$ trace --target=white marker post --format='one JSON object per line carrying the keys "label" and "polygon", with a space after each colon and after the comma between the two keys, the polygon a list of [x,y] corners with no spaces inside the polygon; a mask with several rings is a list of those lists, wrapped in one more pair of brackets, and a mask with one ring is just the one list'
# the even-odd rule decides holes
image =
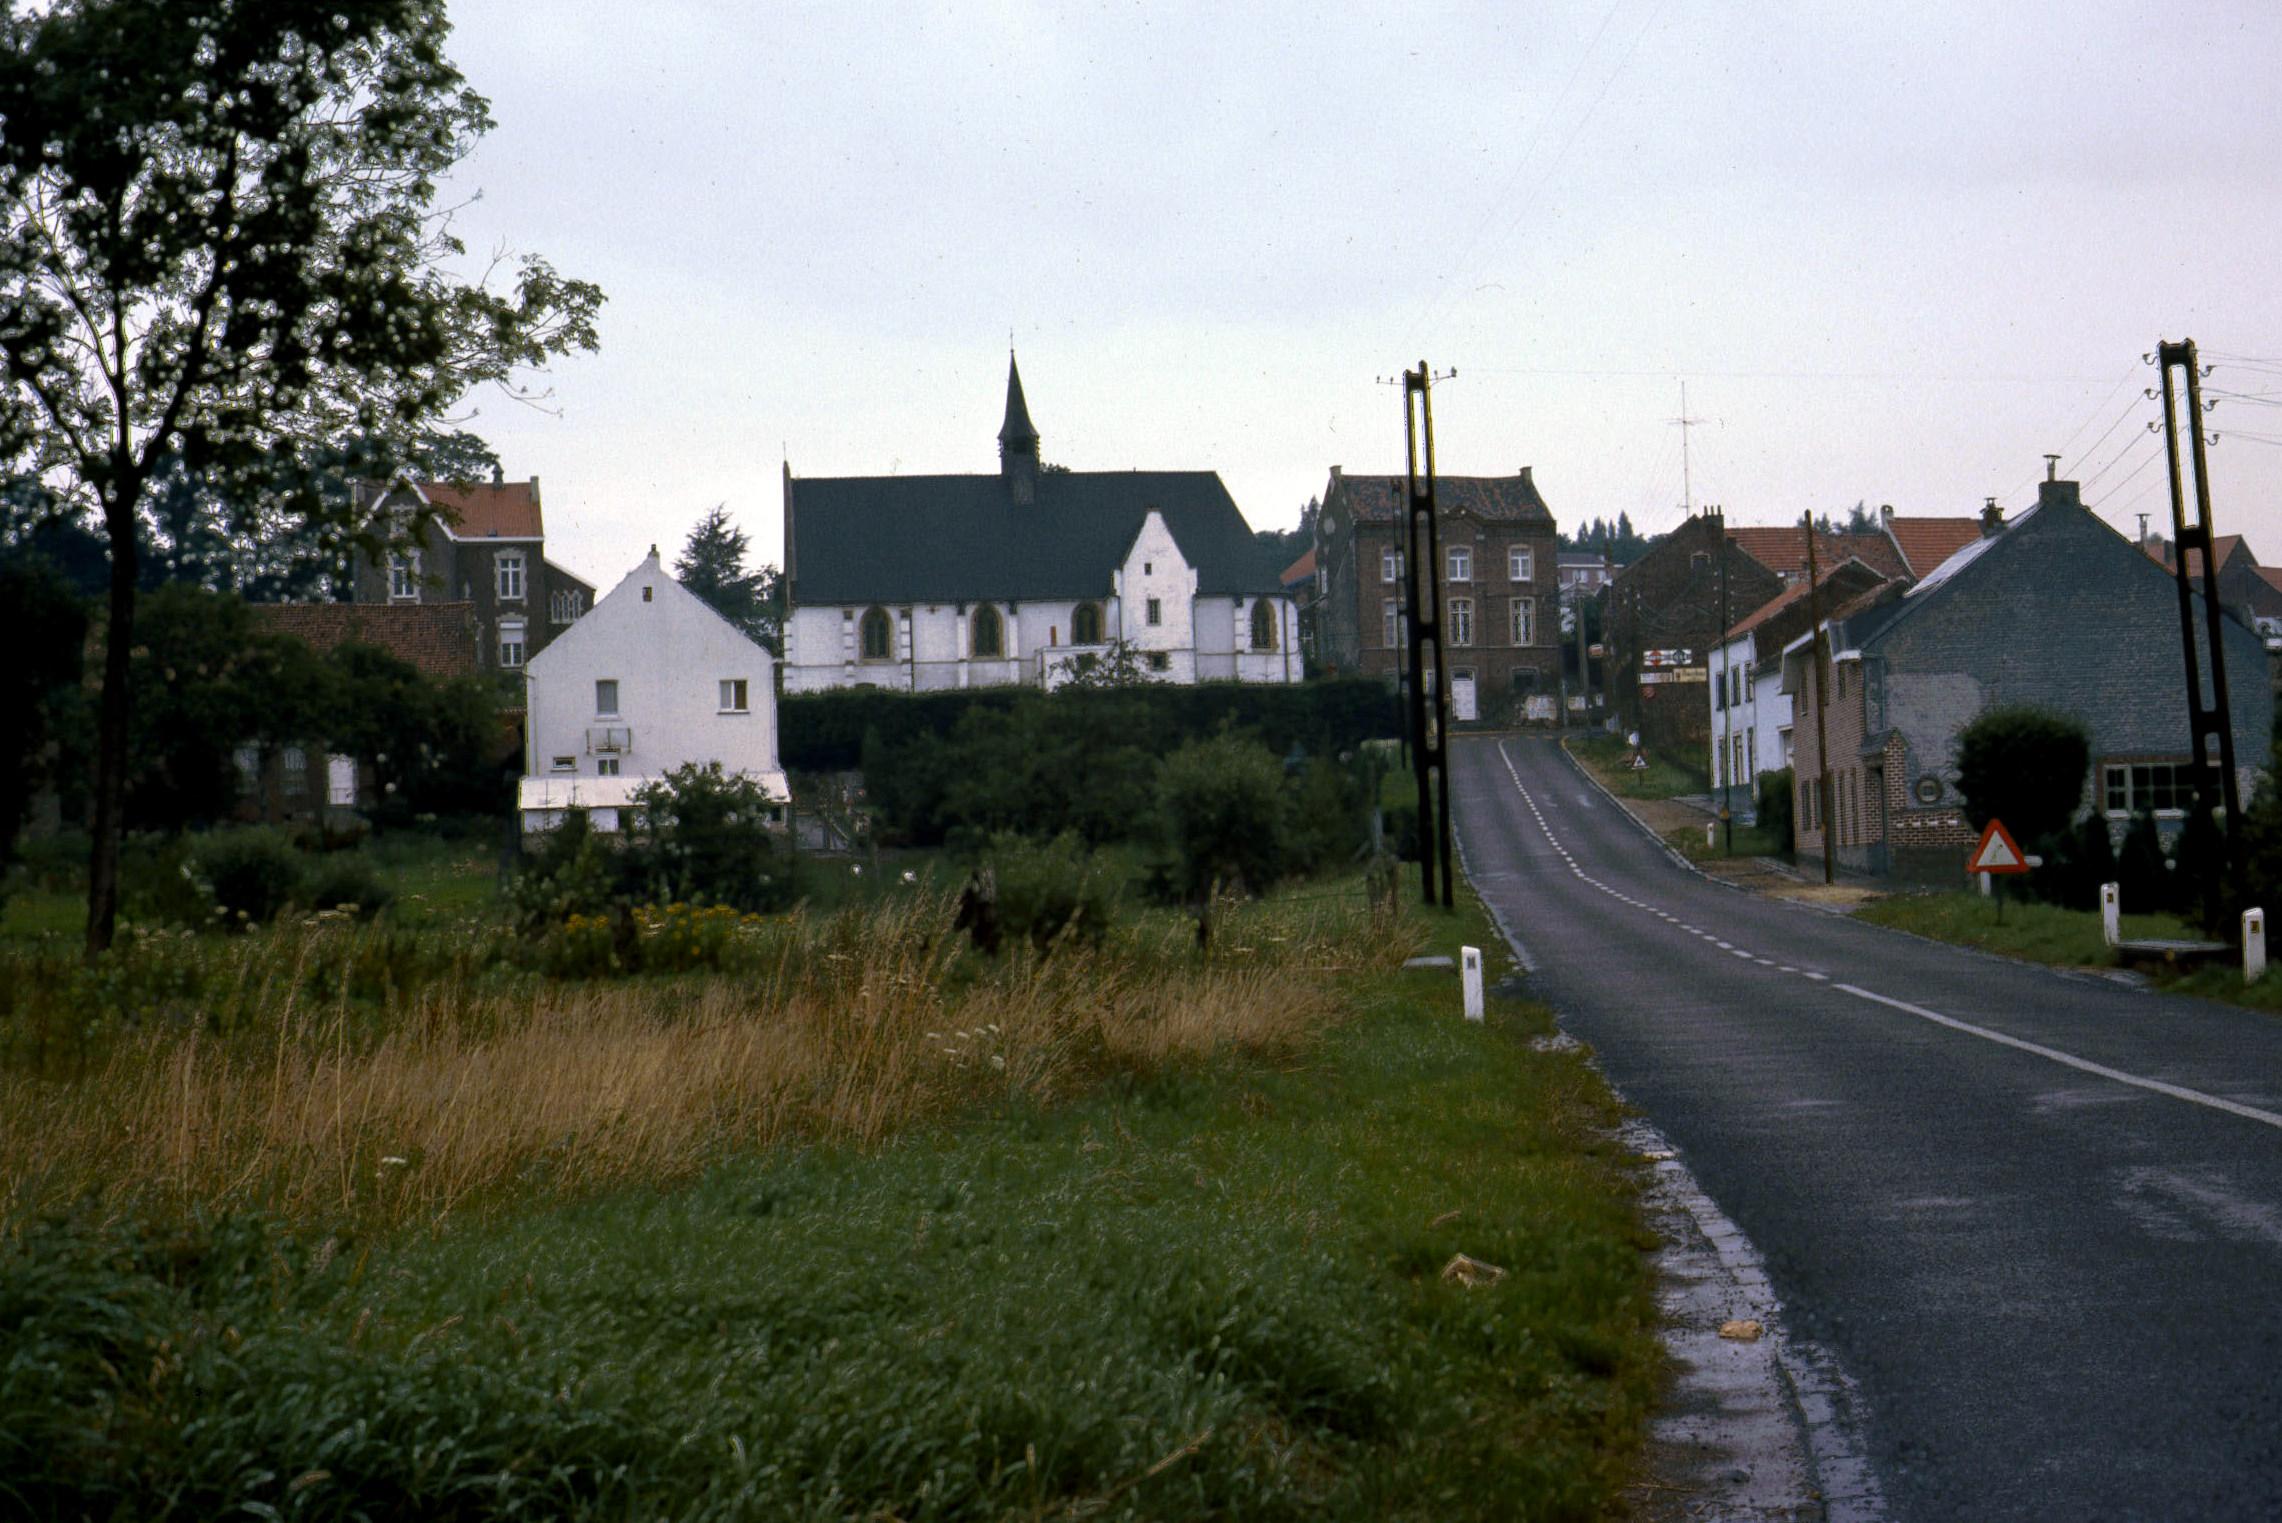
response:
{"label": "white marker post", "polygon": [[2263,908],[2251,908],[2242,913],[2243,957],[2243,977],[2246,985],[2257,982],[2266,972],[2266,943]]}
{"label": "white marker post", "polygon": [[2107,882],[2100,887],[2100,902],[2104,942],[2110,949],[2120,946],[2120,884]]}
{"label": "white marker post", "polygon": [[1461,972],[1464,1018],[1471,1022],[1482,1022],[1484,1018],[1484,994],[1481,950],[1475,947],[1464,945],[1461,949]]}
{"label": "white marker post", "polygon": [[1717,839],[1717,827],[1716,822],[1707,822],[1706,827],[1706,843],[1707,849],[1716,847]]}

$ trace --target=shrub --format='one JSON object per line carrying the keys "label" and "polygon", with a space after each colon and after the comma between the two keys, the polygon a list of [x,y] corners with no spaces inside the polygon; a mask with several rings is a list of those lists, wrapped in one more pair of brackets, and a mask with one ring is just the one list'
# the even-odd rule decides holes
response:
{"label": "shrub", "polygon": [[197,841],[191,851],[191,867],[210,890],[216,907],[223,913],[214,918],[233,930],[270,921],[301,892],[304,871],[301,856],[283,834],[270,828],[223,831]]}
{"label": "shrub", "polygon": [[2117,864],[2107,820],[2096,810],[2078,822],[2072,829],[2031,848],[2045,858],[2045,866],[2033,872],[2027,881],[2031,890],[2045,901],[2073,909],[2097,909],[2101,885],[2117,881]]}
{"label": "shrub", "polygon": [[697,902],[757,911],[787,907],[796,896],[791,863],[779,853],[770,825],[773,805],[753,778],[725,772],[718,763],[686,764],[636,792],[637,815],[628,841],[628,870],[648,903]]}
{"label": "shrub", "polygon": [[1787,768],[1760,774],[1757,779],[1756,816],[1758,828],[1775,842],[1775,852],[1788,859],[1796,853],[1794,772]]}
{"label": "shrub", "polygon": [[1311,873],[1341,869],[1357,858],[1367,838],[1365,769],[1360,761],[1346,764],[1318,757],[1306,763],[1290,792],[1290,824],[1288,840],[1290,864],[1295,871]]}
{"label": "shrub", "polygon": [[2015,840],[2026,844],[2058,835],[2068,827],[2081,804],[2090,757],[2089,737],[2081,723],[2067,716],[2025,706],[2006,706],[1984,710],[1959,733],[1955,761],[1967,818],[1977,831],[1994,819],[2002,820]]}
{"label": "shrub", "polygon": [[2123,911],[2131,913],[2149,913],[2173,910],[2176,905],[2174,879],[2155,819],[2151,812],[2142,811],[2132,819],[2118,854],[2116,872]]}
{"label": "shrub", "polygon": [[1114,920],[1114,892],[1107,873],[1100,869],[1079,837],[1067,832],[1043,844],[1015,834],[994,836],[984,864],[994,889],[996,925],[1000,934],[1025,938],[1042,954],[1065,936],[1090,945],[1099,944]]}
{"label": "shrub", "polygon": [[343,852],[323,856],[307,868],[297,900],[312,909],[323,911],[348,909],[361,919],[370,919],[394,900],[394,892],[381,879],[372,862],[357,853]]}
{"label": "shrub", "polygon": [[620,890],[619,878],[622,865],[611,850],[592,835],[585,811],[572,811],[562,824],[546,834],[526,857],[524,866],[507,891],[519,927],[527,933],[539,933],[574,916],[604,917]]}
{"label": "shrub", "polygon": [[1200,900],[1215,888],[1258,894],[1285,874],[1287,860],[1283,782],[1279,760],[1257,742],[1227,732],[1208,740],[1190,742],[1167,758],[1160,773],[1158,795],[1161,820],[1176,861],[1172,888],[1186,901]]}

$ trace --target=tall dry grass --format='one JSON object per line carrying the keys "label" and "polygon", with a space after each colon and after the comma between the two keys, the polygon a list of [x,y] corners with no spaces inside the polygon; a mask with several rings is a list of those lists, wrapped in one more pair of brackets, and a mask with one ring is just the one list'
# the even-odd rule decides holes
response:
{"label": "tall dry grass", "polygon": [[[949,930],[949,902],[925,896],[778,925],[756,972],[597,982],[522,981],[511,988],[454,975],[381,1000],[315,999],[289,978],[253,1027],[215,1035],[200,1021],[158,1022],[112,1040],[70,1080],[0,1071],[0,1226],[76,1204],[106,1216],[255,1208],[298,1219],[390,1226],[438,1223],[463,1210],[508,1199],[686,1177],[728,1153],[807,1139],[867,1144],[948,1109],[1003,1096],[1050,1102],[1121,1068],[1142,1070],[1223,1050],[1289,1045],[1338,1012],[1337,973],[1399,962],[1414,936],[1338,902],[1249,908],[1224,915],[1212,961],[1198,961],[1185,925],[1162,922],[1120,930],[1104,945],[986,964]],[[301,960],[358,930],[325,926],[305,933]]]}

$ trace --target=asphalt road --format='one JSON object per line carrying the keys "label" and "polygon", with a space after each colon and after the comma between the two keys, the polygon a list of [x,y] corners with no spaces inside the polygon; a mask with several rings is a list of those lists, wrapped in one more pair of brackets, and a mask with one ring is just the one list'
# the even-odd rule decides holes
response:
{"label": "asphalt road", "polygon": [[1685,870],[1585,778],[1550,740],[1465,738],[1452,747],[1454,813],[1474,882],[1534,963],[1531,985],[1597,1053],[1612,1082],[1670,1138],[1698,1181],[1762,1254],[1789,1328],[1850,1377],[1860,1396],[1860,1437],[1890,1517],[1910,1519],[2282,1519],[2282,1018],[1994,959],[1734,890]]}

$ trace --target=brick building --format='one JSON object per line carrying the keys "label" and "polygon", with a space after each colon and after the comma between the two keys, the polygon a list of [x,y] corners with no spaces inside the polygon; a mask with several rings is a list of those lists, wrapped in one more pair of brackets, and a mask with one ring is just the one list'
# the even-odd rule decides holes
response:
{"label": "brick building", "polygon": [[439,601],[469,605],[479,631],[478,668],[518,676],[529,657],[593,605],[594,587],[544,557],[544,528],[539,481],[506,482],[496,475],[491,483],[466,485],[399,478],[384,488],[369,483],[359,490],[369,522],[418,524],[417,545],[379,560],[359,552],[353,564],[351,602],[361,605],[415,605]]}
{"label": "brick building", "polygon": [[[1957,735],[1976,714],[1998,704],[2036,704],[2080,719],[2092,739],[2089,802],[2118,822],[2144,807],[2177,817],[2192,789],[2192,765],[2175,585],[2161,566],[2082,507],[2077,482],[2047,479],[2035,505],[2006,525],[1991,510],[1983,535],[1906,591],[1892,583],[1837,611],[1826,621],[1830,637],[1825,716],[1832,782],[1824,792],[1807,633],[1785,648],[1785,687],[1793,699],[1798,849],[1819,856],[1827,827],[1839,862],[1858,870],[1954,881],[1973,838],[1956,789],[1953,757]],[[2273,715],[2267,653],[2257,633],[2230,617],[2223,633],[2240,787],[2246,799],[2266,755]]]}
{"label": "brick building", "polygon": [[[1623,724],[1639,731],[1646,745],[1671,754],[1700,758],[1710,740],[1705,700],[1707,656],[1721,634],[1724,515],[1715,512],[1691,516],[1618,574],[1607,588],[1603,619],[1606,677],[1614,710]],[[1765,604],[1783,590],[1783,578],[1742,548],[1731,531],[1725,553],[1726,606],[1731,618]]]}
{"label": "brick building", "polygon": [[[1552,720],[1558,712],[1561,669],[1557,526],[1527,467],[1512,477],[1437,477],[1445,651],[1453,723]],[[1317,659],[1324,670],[1378,675],[1394,680],[1408,670],[1404,644],[1405,552],[1408,531],[1404,476],[1349,475],[1334,465],[1316,524],[1316,569],[1320,593],[1314,620]]]}

